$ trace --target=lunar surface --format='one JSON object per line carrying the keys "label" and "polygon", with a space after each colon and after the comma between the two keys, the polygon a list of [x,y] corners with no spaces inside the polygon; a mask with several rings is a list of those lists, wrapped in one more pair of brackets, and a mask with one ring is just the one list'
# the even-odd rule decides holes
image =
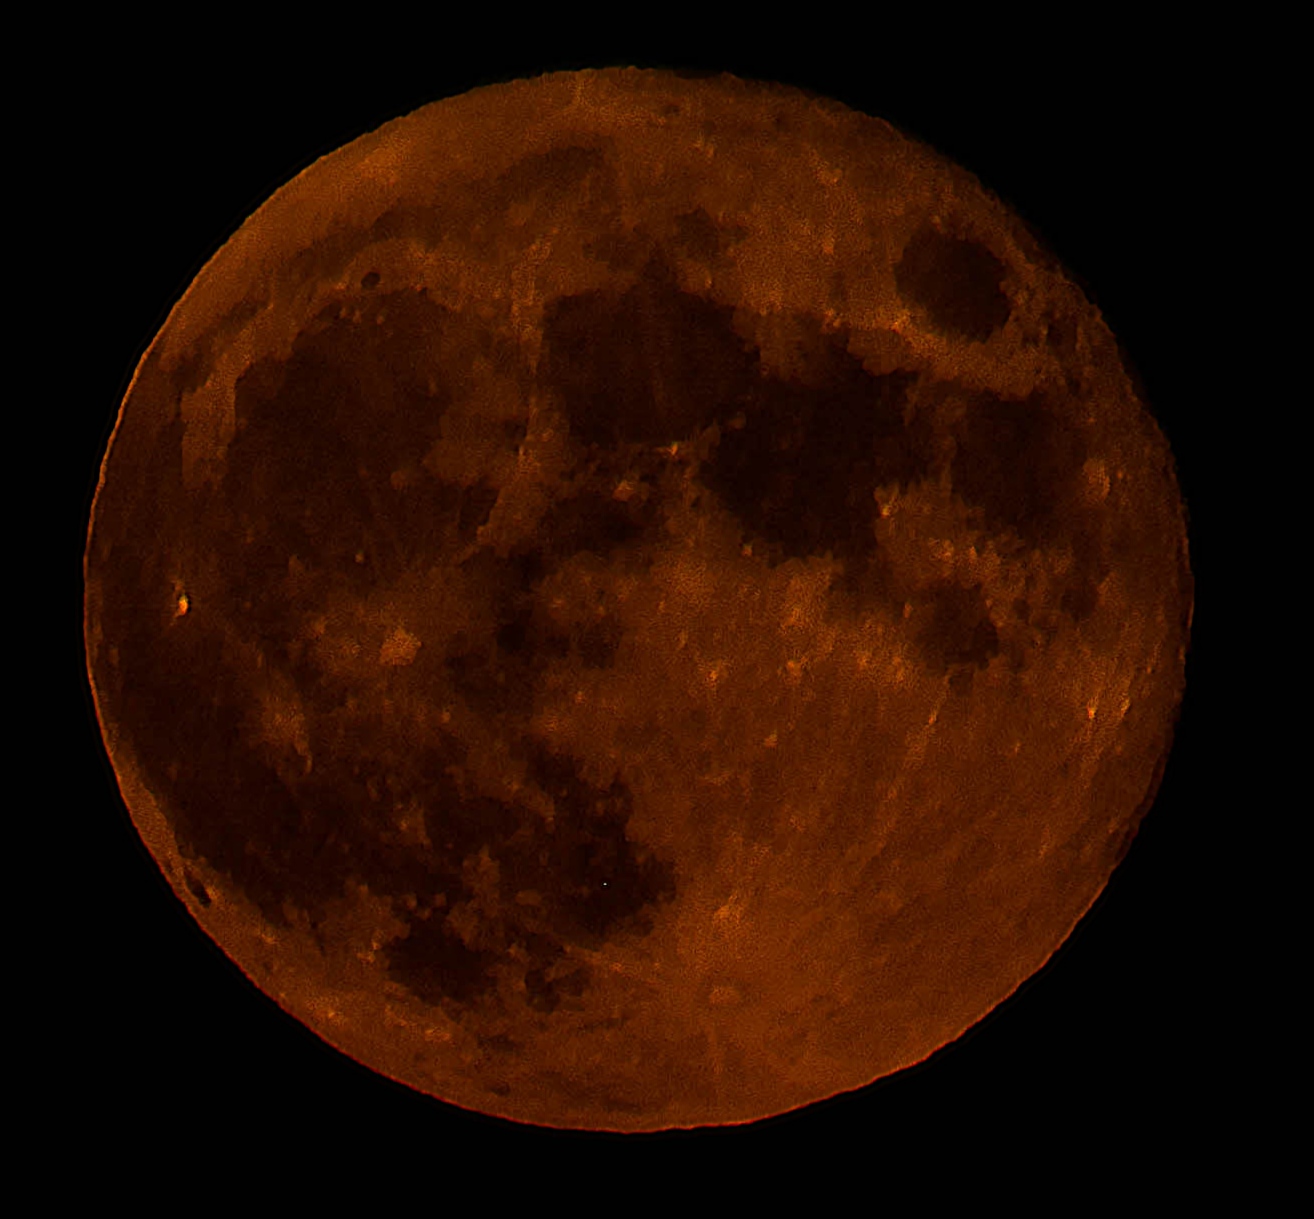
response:
{"label": "lunar surface", "polygon": [[638,1131],[755,1120],[856,1088],[923,1060],[983,1018],[1048,961],[1106,885],[1156,792],[1180,700],[1192,604],[1184,514],[1170,453],[1101,315],[1032,233],[971,175],[879,120],[781,86],[613,68],[491,86],[417,110],[315,163],[262,206],[202,270],[137,367],[102,467],[85,556],[88,673],[105,744],[135,825],[181,902],[255,985],[339,1051],[392,1079],[466,1109],[547,1126]]}

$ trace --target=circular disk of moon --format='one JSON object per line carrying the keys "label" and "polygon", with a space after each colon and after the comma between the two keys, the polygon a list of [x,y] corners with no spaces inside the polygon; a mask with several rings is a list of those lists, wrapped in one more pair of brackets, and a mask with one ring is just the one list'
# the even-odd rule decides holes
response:
{"label": "circular disk of moon", "polygon": [[104,459],[86,547],[85,628],[89,678],[107,750],[135,825],[181,902],[252,983],[327,1042],[381,1074],[466,1109],[547,1126],[638,1131],[755,1120],[856,1088],[923,1060],[973,1026],[1047,962],[1106,885],[1156,792],[1181,695],[1192,599],[1183,508],[1170,452],[1102,316],[1028,228],[970,174],[882,121],[782,86],[613,68],[495,85],[425,107],[321,159],[270,197],[201,270],[140,361]]}

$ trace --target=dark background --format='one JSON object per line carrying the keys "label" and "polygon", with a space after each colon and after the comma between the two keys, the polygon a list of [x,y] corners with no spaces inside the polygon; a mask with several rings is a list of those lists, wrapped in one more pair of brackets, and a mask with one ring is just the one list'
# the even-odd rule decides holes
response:
{"label": "dark background", "polygon": [[[394,39],[360,45],[348,34],[328,53],[257,50],[242,40],[206,56],[180,45],[164,57],[129,40],[111,46],[65,87],[85,99],[76,145],[59,170],[80,210],[76,257],[99,300],[63,373],[74,422],[60,438],[69,503],[58,599],[71,722],[57,844],[76,903],[77,933],[48,948],[64,1044],[57,1079],[61,1128],[76,1146],[153,1143],[200,1170],[257,1156],[309,1156],[321,1167],[339,1159],[401,1156],[404,1148],[442,1146],[443,1157],[497,1155],[546,1146],[566,1156],[610,1144],[618,1157],[737,1153],[841,1158],[855,1151],[890,1171],[910,1145],[941,1148],[949,1161],[975,1147],[1009,1179],[1037,1155],[1128,1171],[1213,1128],[1227,1084],[1219,994],[1232,986],[1234,950],[1214,916],[1210,823],[1217,790],[1211,563],[1220,544],[1209,452],[1215,371],[1206,361],[1215,342],[1207,212],[1199,193],[1209,145],[1230,122],[1210,85],[1170,51],[1119,37],[1021,52],[1005,39],[992,53],[944,59],[925,33],[899,47],[802,49],[783,36],[776,53],[722,52],[672,38],[666,51],[546,37],[522,50],[455,47],[439,36],[399,65]],[[625,1138],[541,1131],[460,1112],[381,1079],[327,1047],[250,986],[179,905],[133,831],[100,744],[81,664],[80,554],[99,461],[133,368],[178,296],[209,257],[267,195],[321,155],[419,105],[482,84],[551,69],[622,64],[720,69],[799,85],[887,119],[969,168],[1022,215],[1085,286],[1122,342],[1174,447],[1189,508],[1199,604],[1179,736],[1154,809],[1101,900],[1045,970],[959,1042],[918,1067],[865,1090],[748,1128]]]}

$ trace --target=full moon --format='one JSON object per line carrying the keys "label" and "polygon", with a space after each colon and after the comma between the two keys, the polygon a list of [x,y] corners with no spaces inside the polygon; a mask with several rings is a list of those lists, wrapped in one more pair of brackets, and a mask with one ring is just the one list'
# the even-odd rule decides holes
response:
{"label": "full moon", "polygon": [[106,749],[136,828],[181,903],[254,985],[330,1045],[379,1074],[459,1107],[541,1126],[636,1132],[753,1121],[859,1088],[923,1060],[961,1036],[1045,965],[1106,886],[1156,794],[1181,699],[1192,605],[1185,518],[1171,454],[1102,315],[1039,239],[971,174],[881,120],[781,85],[610,68],[493,85],[421,108],[319,160],[267,200],[200,271],[139,362],[103,460],[85,555],[85,638],[90,686]]}

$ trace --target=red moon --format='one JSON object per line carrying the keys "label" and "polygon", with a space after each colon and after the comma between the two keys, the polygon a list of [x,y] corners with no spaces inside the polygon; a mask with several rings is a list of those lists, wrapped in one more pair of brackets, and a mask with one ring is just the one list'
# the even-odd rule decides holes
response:
{"label": "red moon", "polygon": [[135,825],[182,902],[252,983],[330,1044],[384,1076],[468,1109],[548,1126],[639,1131],[755,1120],[853,1089],[925,1059],[985,1016],[1050,958],[1107,883],[1157,788],[1180,698],[1192,600],[1183,511],[1169,452],[1100,314],[1024,225],[967,173],[880,121],[783,87],[611,69],[493,86],[419,110],[319,161],[272,197],[204,268],[150,346],[128,391],[101,473],[86,554],[87,665],[106,746]]}

